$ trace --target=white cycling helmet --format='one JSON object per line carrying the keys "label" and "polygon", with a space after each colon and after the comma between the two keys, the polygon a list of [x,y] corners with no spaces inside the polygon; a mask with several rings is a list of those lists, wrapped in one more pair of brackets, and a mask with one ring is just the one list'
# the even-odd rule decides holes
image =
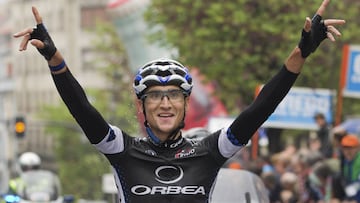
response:
{"label": "white cycling helmet", "polygon": [[41,164],[41,160],[39,156],[35,153],[33,152],[26,152],[22,154],[21,155],[19,158],[19,163],[22,171],[37,169],[39,169]]}
{"label": "white cycling helmet", "polygon": [[141,99],[141,96],[144,94],[145,90],[152,86],[156,86],[159,85],[163,86],[170,85],[175,85],[179,87],[186,92],[189,96],[191,92],[192,88],[192,78],[187,68],[180,63],[174,60],[168,59],[158,59],[148,63],[141,67],[135,77],[133,86],[138,99]]}

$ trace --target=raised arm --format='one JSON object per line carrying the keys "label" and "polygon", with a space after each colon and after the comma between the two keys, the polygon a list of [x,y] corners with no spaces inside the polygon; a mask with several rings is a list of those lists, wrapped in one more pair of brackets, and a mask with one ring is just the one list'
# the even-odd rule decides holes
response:
{"label": "raised arm", "polygon": [[255,101],[237,117],[228,130],[228,137],[232,140],[233,144],[239,145],[246,144],[251,137],[256,131],[268,118],[272,114],[291,88],[300,72],[307,57],[316,50],[323,40],[327,38],[332,41],[336,41],[334,36],[339,36],[342,34],[333,26],[345,24],[345,21],[340,19],[330,19],[322,20],[322,16],[330,0],[324,0],[312,19],[308,17],[306,18],[304,26],[302,30],[300,42],[289,55],[285,62],[283,67],[262,89]]}
{"label": "raised arm", "polygon": [[21,51],[25,51],[29,42],[34,46],[47,61],[54,81],[58,91],[61,97],[67,106],[69,110],[89,139],[91,143],[95,144],[101,141],[109,131],[109,126],[100,114],[89,102],[83,89],[71,73],[67,66],[63,57],[56,47],[45,27],[42,21],[42,18],[36,8],[32,6],[32,10],[36,23],[36,28],[28,28],[13,35],[16,38],[22,38],[19,50]]}

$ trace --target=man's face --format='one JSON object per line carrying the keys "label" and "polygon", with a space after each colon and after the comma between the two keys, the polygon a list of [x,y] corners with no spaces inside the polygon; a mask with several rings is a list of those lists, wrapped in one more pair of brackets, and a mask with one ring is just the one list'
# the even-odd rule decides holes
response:
{"label": "man's face", "polygon": [[153,86],[148,89],[145,94],[144,105],[144,109],[146,114],[146,118],[151,129],[156,136],[162,141],[166,140],[170,133],[179,126],[181,121],[182,121],[189,101],[189,97],[185,97],[182,90],[176,86]]}
{"label": "man's face", "polygon": [[354,159],[359,150],[358,147],[342,147],[343,154],[346,160],[350,161]]}
{"label": "man's face", "polygon": [[317,125],[321,127],[326,125],[326,120],[325,119],[321,117],[317,117],[315,120],[315,121],[317,124]]}

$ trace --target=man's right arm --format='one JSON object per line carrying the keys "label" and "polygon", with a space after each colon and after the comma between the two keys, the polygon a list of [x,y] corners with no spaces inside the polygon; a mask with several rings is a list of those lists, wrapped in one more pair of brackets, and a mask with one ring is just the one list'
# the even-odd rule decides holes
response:
{"label": "man's right arm", "polygon": [[[86,96],[85,92],[81,86],[72,74],[68,68],[66,63],[64,67],[57,71],[52,71],[52,76],[57,89],[62,99],[66,105],[70,112],[82,129],[92,144],[97,144],[106,136],[109,131],[109,126],[100,113],[91,105]],[[49,66],[57,66],[65,61],[58,50],[53,57],[48,61]]]}
{"label": "man's right arm", "polygon": [[67,106],[73,116],[81,127],[92,144],[98,144],[110,131],[110,127],[100,114],[89,102],[83,89],[71,73],[67,66],[63,57],[56,47],[48,32],[36,7],[32,7],[32,11],[35,18],[36,24],[36,28],[28,28],[12,35],[16,38],[22,38],[20,45],[19,51],[25,51],[29,42],[32,44],[47,61],[56,86],[61,97]]}

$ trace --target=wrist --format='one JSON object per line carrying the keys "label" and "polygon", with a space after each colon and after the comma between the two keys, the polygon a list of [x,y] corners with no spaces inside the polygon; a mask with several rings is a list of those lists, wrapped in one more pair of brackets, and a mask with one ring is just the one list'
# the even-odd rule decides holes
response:
{"label": "wrist", "polygon": [[50,65],[50,64],[48,65],[51,72],[57,72],[63,69],[66,65],[65,61],[63,59],[59,64],[54,66],[55,65]]}
{"label": "wrist", "polygon": [[64,59],[60,53],[61,52],[57,51],[56,52],[51,59],[47,61],[49,66],[55,66],[59,65],[63,60],[64,62]]}
{"label": "wrist", "polygon": [[288,70],[289,71],[297,74],[301,72],[302,67],[306,59],[304,58],[303,57],[301,51],[299,47],[295,47],[284,63],[286,67]]}
{"label": "wrist", "polygon": [[55,54],[48,62],[49,69],[50,69],[52,73],[56,73],[62,70],[66,67],[67,67],[63,57],[62,56],[58,50]]}

